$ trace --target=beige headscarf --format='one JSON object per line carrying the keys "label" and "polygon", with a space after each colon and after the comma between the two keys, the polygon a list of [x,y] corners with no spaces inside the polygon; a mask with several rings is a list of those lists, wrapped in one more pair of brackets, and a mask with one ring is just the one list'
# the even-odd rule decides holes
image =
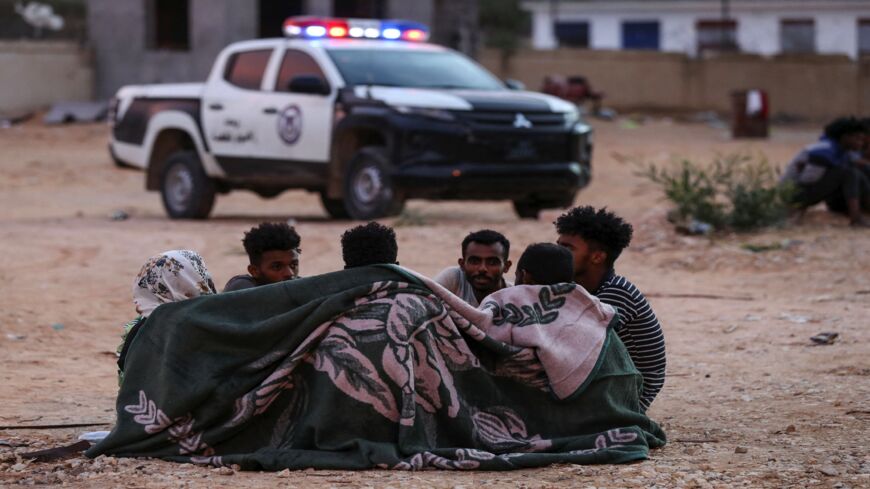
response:
{"label": "beige headscarf", "polygon": [[211,277],[202,258],[198,253],[188,250],[173,250],[162,253],[151,258],[143,265],[133,284],[133,297],[139,314],[143,317],[148,317],[155,308],[164,303],[174,302],[210,294],[215,294],[216,290]]}

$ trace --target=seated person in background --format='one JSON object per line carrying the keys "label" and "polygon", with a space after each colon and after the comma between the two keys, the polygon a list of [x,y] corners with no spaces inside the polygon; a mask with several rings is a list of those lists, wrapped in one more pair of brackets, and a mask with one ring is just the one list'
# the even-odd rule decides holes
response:
{"label": "seated person in background", "polygon": [[216,293],[215,286],[202,258],[198,253],[188,250],[171,250],[152,257],[143,265],[132,286],[133,298],[138,317],[125,325],[122,344],[118,347],[119,386],[123,378],[124,364],[131,342],[144,322],[159,305]]}
{"label": "seated person in background", "polygon": [[568,249],[574,257],[574,281],[604,303],[616,308],[619,316],[615,328],[616,332],[625,345],[633,362],[643,377],[643,390],[641,396],[641,407],[646,410],[661,389],[665,381],[666,361],[665,342],[661,326],[649,303],[636,286],[623,277],[615,273],[614,264],[621,253],[630,243],[633,232],[632,226],[619,217],[604,208],[597,210],[590,206],[571,208],[554,222],[558,235],[558,244]]}
{"label": "seated person in background", "polygon": [[373,222],[346,230],[341,237],[342,255],[346,269],[378,264],[398,264],[397,257],[398,249],[395,232],[392,228]]}
{"label": "seated person in background", "polygon": [[564,247],[550,243],[537,243],[528,246],[518,261],[515,272],[515,285],[551,285],[561,283],[573,283],[573,255]]}
{"label": "seated person in background", "polygon": [[477,307],[487,295],[512,285],[504,280],[504,274],[508,272],[511,266],[509,258],[510,243],[502,234],[492,230],[485,229],[471,233],[464,238],[461,245],[462,257],[458,259],[458,266],[449,267],[439,273],[434,280],[471,305]]}
{"label": "seated person in background", "polygon": [[238,275],[231,278],[224,287],[224,292],[246,289],[293,279],[298,277],[299,270],[300,246],[301,238],[294,228],[283,222],[281,223],[263,223],[247,232],[244,237],[243,244],[249,258],[248,275]]}
{"label": "seated person in background", "polygon": [[864,173],[851,162],[850,155],[863,148],[866,128],[857,118],[838,118],[827,125],[822,138],[817,142],[806,147],[787,165],[782,178],[782,183],[791,183],[798,189],[794,200],[804,209],[823,201],[833,202],[840,201],[845,203],[845,210],[850,219],[850,225],[860,227],[870,227],[870,221],[862,215],[862,203],[865,207],[870,205],[870,181]]}

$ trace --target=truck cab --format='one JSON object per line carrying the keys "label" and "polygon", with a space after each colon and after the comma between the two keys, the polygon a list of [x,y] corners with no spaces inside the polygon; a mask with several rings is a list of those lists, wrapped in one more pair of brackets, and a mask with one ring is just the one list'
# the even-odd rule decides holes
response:
{"label": "truck cab", "polygon": [[110,149],[117,164],[146,170],[146,189],[160,191],[170,218],[206,218],[218,194],[244,188],[269,198],[291,188],[318,192],[327,212],[334,218],[372,219],[397,214],[407,199],[510,199],[521,217],[536,217],[540,209],[568,206],[590,179],[591,128],[580,120],[576,106],[555,97],[511,89],[472,60],[452,50],[425,42],[426,27],[411,22],[305,18],[289,18],[285,23],[286,38],[247,41],[231,44],[218,55],[207,81],[200,84],[171,84],[122,87],[113,103]]}

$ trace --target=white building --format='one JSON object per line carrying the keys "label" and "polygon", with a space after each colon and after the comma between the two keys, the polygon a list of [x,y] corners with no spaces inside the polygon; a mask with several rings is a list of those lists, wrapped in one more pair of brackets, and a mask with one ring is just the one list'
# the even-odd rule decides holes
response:
{"label": "white building", "polygon": [[553,49],[559,47],[575,47],[595,49],[642,49],[684,53],[694,55],[707,50],[736,51],[766,55],[789,53],[845,54],[853,58],[870,54],[870,0],[595,0],[524,0],[523,7],[532,14],[532,46],[537,49]]}

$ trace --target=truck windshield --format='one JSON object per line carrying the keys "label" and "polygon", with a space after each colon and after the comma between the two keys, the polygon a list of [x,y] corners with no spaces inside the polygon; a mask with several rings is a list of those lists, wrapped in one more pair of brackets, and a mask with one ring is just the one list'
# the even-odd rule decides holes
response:
{"label": "truck windshield", "polygon": [[499,80],[466,57],[450,51],[428,51],[369,49],[347,49],[333,48],[327,50],[330,56],[348,85],[373,85],[427,88],[500,90],[506,89]]}

